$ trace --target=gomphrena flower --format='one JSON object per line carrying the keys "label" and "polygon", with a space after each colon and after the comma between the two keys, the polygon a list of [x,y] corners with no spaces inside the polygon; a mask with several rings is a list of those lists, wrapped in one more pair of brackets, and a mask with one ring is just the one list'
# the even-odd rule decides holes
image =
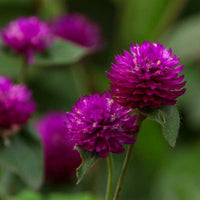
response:
{"label": "gomphrena flower", "polygon": [[11,80],[2,76],[0,76],[0,132],[3,137],[7,137],[8,136],[15,133],[22,126],[27,122],[36,108],[34,101],[33,102],[31,93],[25,85],[14,85],[11,81]]}
{"label": "gomphrena flower", "polygon": [[127,109],[121,106],[113,100],[109,93],[104,93],[102,97],[97,93],[89,96],[85,96],[76,103],[77,104],[73,106],[71,114],[68,111],[67,116],[66,125],[68,133],[70,134],[72,139],[78,147],[89,151],[98,153],[100,157],[106,158],[110,152],[117,153],[123,153],[124,151],[122,144],[130,144],[134,143],[136,139],[131,136],[138,131],[138,127],[135,123],[136,115],[129,115],[132,109]]}
{"label": "gomphrena flower", "polygon": [[83,16],[79,14],[73,13],[66,15],[59,18],[55,20],[52,24],[52,30],[56,36],[58,36],[62,38],[78,44],[87,48],[94,49],[96,50],[102,47],[102,39],[101,32],[99,26],[92,22],[90,20]]}
{"label": "gomphrena flower", "polygon": [[161,105],[172,105],[176,103],[176,98],[183,94],[186,90],[181,88],[183,88],[186,82],[182,82],[184,78],[184,74],[179,76],[179,74],[183,69],[183,65],[178,65],[180,59],[175,56],[177,55],[172,55],[172,50],[167,48],[165,49],[159,42],[150,44],[147,40],[140,45],[140,46],[136,43],[135,47],[133,44],[130,47],[130,53],[124,50],[124,55],[120,54],[115,57],[115,63],[113,63],[111,69],[112,73],[107,72],[108,78],[112,81],[111,86],[111,92],[116,101],[121,105],[126,107],[137,108],[148,108],[153,109],[158,107]]}
{"label": "gomphrena flower", "polygon": [[75,145],[67,138],[64,123],[67,114],[60,112],[53,112],[48,114],[47,114],[40,119],[36,124],[36,128],[41,138],[43,144],[45,159],[45,172],[46,180],[52,183],[61,183],[67,181],[72,178],[75,172],[76,168],[80,165],[82,161],[78,151],[73,149]]}
{"label": "gomphrena flower", "polygon": [[13,48],[16,53],[23,54],[27,57],[28,61],[29,64],[33,64],[34,60],[34,53],[43,51],[46,47],[52,43],[51,31],[48,25],[45,23],[41,21],[36,17],[32,16],[34,17],[21,17],[9,23],[2,31],[2,37],[4,44],[11,48]]}

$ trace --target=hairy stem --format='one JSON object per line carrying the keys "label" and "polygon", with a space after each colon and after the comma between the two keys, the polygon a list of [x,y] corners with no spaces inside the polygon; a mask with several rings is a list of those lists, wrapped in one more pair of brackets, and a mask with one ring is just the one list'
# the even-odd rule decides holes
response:
{"label": "hairy stem", "polygon": [[[128,169],[129,166],[131,161],[134,150],[135,145],[133,144],[131,145],[129,145],[124,161],[122,171],[118,181],[114,196],[113,200],[119,200],[120,195],[122,190],[125,179]],[[145,118],[146,117],[139,112],[138,117],[136,121],[137,125],[140,127],[142,123]]]}
{"label": "hairy stem", "polygon": [[111,200],[112,196],[113,181],[114,175],[113,165],[113,161],[111,153],[110,153],[108,157],[107,156],[108,170],[108,174],[107,189],[106,196],[105,200]]}

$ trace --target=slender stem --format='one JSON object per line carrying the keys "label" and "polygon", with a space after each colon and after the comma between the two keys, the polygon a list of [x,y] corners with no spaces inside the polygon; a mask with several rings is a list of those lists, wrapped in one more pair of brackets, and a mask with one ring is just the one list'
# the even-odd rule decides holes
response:
{"label": "slender stem", "polygon": [[127,170],[128,170],[128,167],[130,163],[133,153],[134,149],[134,145],[130,145],[128,148],[125,159],[123,165],[122,172],[118,181],[116,189],[113,200],[118,200],[121,193],[121,192],[124,182]]}
{"label": "slender stem", "polygon": [[[130,161],[131,161],[134,150],[135,145],[133,144],[129,146],[124,160],[122,171],[118,181],[114,196],[113,200],[118,200],[120,196],[123,186],[125,179],[126,174],[128,170],[129,164],[130,166]],[[140,128],[141,124],[145,118],[146,117],[139,112],[138,117],[136,121],[137,124]]]}
{"label": "slender stem", "polygon": [[112,196],[113,180],[114,176],[113,163],[112,155],[110,153],[108,157],[107,156],[108,170],[108,176],[107,189],[106,196],[105,200],[111,200]]}
{"label": "slender stem", "polygon": [[24,57],[20,71],[19,78],[19,83],[25,83],[28,70],[28,68],[27,59],[25,58]]}

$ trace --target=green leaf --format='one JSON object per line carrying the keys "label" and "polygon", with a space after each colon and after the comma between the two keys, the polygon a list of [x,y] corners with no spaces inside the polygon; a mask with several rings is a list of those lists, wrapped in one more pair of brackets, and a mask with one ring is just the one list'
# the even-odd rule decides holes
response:
{"label": "green leaf", "polygon": [[7,171],[3,171],[5,172],[2,172],[1,176],[0,185],[0,193],[1,197],[5,198],[5,199],[17,193],[23,189],[24,187],[24,183],[22,181],[17,175]]}
{"label": "green leaf", "polygon": [[79,46],[75,44],[61,39],[58,39],[54,41],[54,42],[47,50],[46,55],[45,53],[37,55],[36,54],[35,65],[42,66],[63,65],[61,64],[72,64],[78,61],[87,54],[89,53],[89,50],[83,47]]}
{"label": "green leaf", "polygon": [[82,180],[88,171],[94,164],[99,158],[98,154],[94,153],[84,150],[80,149],[81,148],[76,148],[79,152],[81,156],[82,160],[82,163],[79,168],[78,167],[76,171],[77,179],[77,184],[79,184]]}
{"label": "green leaf", "polygon": [[32,129],[28,128],[24,128],[22,131],[15,135],[11,137],[10,138],[10,143],[7,147],[1,139],[0,144],[0,165],[7,170],[17,174],[18,175],[19,175],[22,180],[31,187],[35,189],[39,188],[42,183],[43,177],[43,154],[42,149],[39,138],[37,136],[33,131]]}
{"label": "green leaf", "polygon": [[175,147],[177,137],[178,137],[179,128],[180,124],[180,120],[179,113],[175,106],[163,106],[158,109],[148,110],[142,111],[143,113],[153,120],[157,121],[162,127],[162,132],[164,137],[168,143],[171,147]]}

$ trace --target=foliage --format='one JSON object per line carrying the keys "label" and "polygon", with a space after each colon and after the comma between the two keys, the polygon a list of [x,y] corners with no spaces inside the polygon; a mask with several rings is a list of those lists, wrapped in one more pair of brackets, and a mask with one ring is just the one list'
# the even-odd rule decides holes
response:
{"label": "foliage", "polygon": [[84,176],[85,176],[87,172],[95,163],[99,158],[98,154],[89,152],[90,151],[86,151],[79,148],[76,149],[78,150],[80,154],[82,159],[82,163],[80,167],[77,170],[77,184],[79,184],[82,180]]}
{"label": "foliage", "polygon": [[[134,198],[138,200],[145,200],[149,199],[160,200],[168,199],[173,200],[177,199],[186,200],[191,199],[196,200],[200,198],[199,187],[199,158],[199,143],[195,144],[199,138],[200,122],[200,70],[199,66],[200,46],[200,31],[199,0],[188,1],[184,0],[128,0],[124,1],[120,0],[59,0],[55,1],[49,0],[1,0],[0,5],[0,24],[3,28],[8,22],[19,16],[38,15],[47,21],[61,14],[68,12],[81,12],[100,24],[106,41],[103,51],[93,53],[87,49],[68,41],[56,40],[49,49],[41,55],[37,54],[35,66],[30,67],[27,79],[28,86],[33,91],[34,97],[38,105],[38,111],[35,116],[35,120],[42,114],[52,110],[70,110],[75,101],[82,95],[106,90],[109,86],[105,75],[105,71],[113,60],[114,55],[134,42],[140,43],[145,40],[158,41],[172,48],[173,52],[180,56],[182,62],[185,66],[184,72],[187,82],[186,86],[187,90],[184,96],[180,98],[178,105],[180,109],[180,116],[174,106],[167,106],[154,111],[143,111],[149,118],[144,123],[138,136],[134,156],[126,182],[126,187],[121,199],[131,200]],[[5,146],[3,140],[0,138],[0,164],[1,168],[0,195],[3,200],[57,200],[98,200],[89,193],[102,197],[105,191],[105,166],[100,162],[90,177],[86,172],[97,159],[96,155],[82,153],[85,161],[79,171],[79,180],[80,184],[76,185],[75,180],[63,185],[56,184],[50,187],[44,178],[44,165],[43,151],[39,139],[31,126],[28,126],[10,138],[10,146]],[[0,54],[0,74],[11,76],[16,82],[22,62],[21,57],[4,49],[1,43]],[[116,168],[115,175],[119,176],[124,156],[114,156],[114,163]],[[166,141],[174,148],[179,131],[180,132],[175,149],[169,148],[162,138],[160,127]],[[86,179],[81,180],[85,174]]]}
{"label": "foliage", "polygon": [[34,131],[33,133],[33,128],[31,127],[25,127],[21,132],[16,135],[12,136],[12,137],[8,143],[9,144],[5,144],[3,140],[1,138],[0,149],[0,165],[5,169],[17,174],[31,187],[35,189],[39,188],[41,186],[43,179],[43,156],[42,149],[39,138],[38,137]]}
{"label": "foliage", "polygon": [[78,61],[89,52],[86,48],[76,45],[70,42],[67,42],[62,40],[56,39],[53,43],[44,54],[40,54],[37,56],[35,65],[44,66],[49,66],[65,64],[70,64],[75,63]]}
{"label": "foliage", "polygon": [[180,123],[180,120],[178,111],[175,106],[162,106],[161,108],[147,111],[144,111],[145,116],[146,115],[160,124],[161,124],[162,128],[162,132],[164,137],[169,144],[170,146],[175,147],[176,140],[178,135]]}

